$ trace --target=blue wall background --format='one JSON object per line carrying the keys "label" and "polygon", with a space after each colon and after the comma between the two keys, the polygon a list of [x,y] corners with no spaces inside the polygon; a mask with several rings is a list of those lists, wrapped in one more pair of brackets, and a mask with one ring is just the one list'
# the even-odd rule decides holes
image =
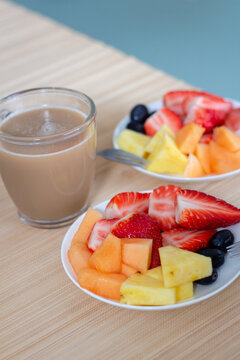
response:
{"label": "blue wall background", "polygon": [[40,13],[83,33],[112,45],[128,54],[133,55],[155,67],[161,69],[198,87],[223,96],[230,97],[240,100],[240,0],[234,0],[96,0],[15,0],[15,2]]}

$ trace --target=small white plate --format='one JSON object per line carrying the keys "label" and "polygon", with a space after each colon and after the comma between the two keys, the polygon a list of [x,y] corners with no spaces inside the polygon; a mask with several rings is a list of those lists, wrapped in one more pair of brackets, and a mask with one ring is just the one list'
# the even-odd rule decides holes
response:
{"label": "small white plate", "polygon": [[[218,270],[218,278],[215,283],[208,285],[196,285],[194,293],[194,298],[188,301],[178,302],[177,304],[165,306],[137,306],[121,304],[117,301],[111,300],[97,295],[83,288],[78,284],[76,275],[74,272],[68,259],[67,253],[70,247],[72,239],[80,224],[85,214],[85,213],[74,222],[68,230],[63,240],[61,248],[61,259],[63,267],[67,275],[76,286],[87,294],[103,302],[126,309],[150,311],[175,309],[192,305],[211,297],[223,290],[233,282],[240,274],[240,259],[237,255],[236,257],[225,256],[225,262]],[[228,228],[233,232],[236,240],[240,233],[240,223],[239,223]],[[94,207],[97,210],[103,213],[109,200],[101,203]]]}
{"label": "small white plate", "polygon": [[[209,182],[221,180],[230,177],[240,174],[240,169],[230,172],[218,175],[205,176],[203,177],[189,178],[178,176],[166,174],[160,174],[149,171],[138,167],[133,167],[137,170],[147,175],[163,180],[181,183],[190,183]],[[119,147],[116,142],[116,139],[125,128],[130,121],[130,117],[131,116],[127,115],[119,122],[114,131],[113,136],[113,144],[114,148],[119,149]],[[151,103],[147,105],[149,112],[155,111],[160,109],[163,105],[162,100],[156,101]],[[240,102],[231,99],[227,99],[233,103],[234,107],[240,107]]]}

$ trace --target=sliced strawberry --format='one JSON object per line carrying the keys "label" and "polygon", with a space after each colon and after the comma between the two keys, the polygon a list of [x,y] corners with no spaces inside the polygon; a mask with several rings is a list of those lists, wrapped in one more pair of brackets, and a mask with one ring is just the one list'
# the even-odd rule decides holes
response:
{"label": "sliced strawberry", "polygon": [[209,144],[213,139],[213,133],[206,133],[208,134],[204,134],[200,140],[200,143]]}
{"label": "sliced strawberry", "polygon": [[177,194],[176,209],[176,222],[181,226],[187,229],[215,229],[219,227],[224,227],[232,225],[238,223],[240,220],[240,209],[239,209],[224,201],[216,198],[210,195],[200,192],[192,190],[185,190],[181,189]]}
{"label": "sliced strawberry", "polygon": [[167,125],[171,128],[174,133],[178,132],[182,127],[183,125],[182,119],[175,113],[169,109],[165,107],[160,109],[152,115],[145,121],[144,126],[145,131],[147,135],[152,136],[160,129],[163,124]]}
{"label": "sliced strawberry", "polygon": [[148,212],[149,202],[149,198],[150,194],[148,193],[128,192],[124,192],[118,194],[112,198],[106,207],[105,212],[105,216],[107,219],[114,218],[121,218],[132,212],[143,212],[147,213]]}
{"label": "sliced strawberry", "polygon": [[225,121],[225,126],[226,126],[238,136],[240,137],[240,108],[235,108],[237,109],[233,109],[228,115]]}
{"label": "sliced strawberry", "polygon": [[160,264],[160,260],[158,250],[158,248],[162,246],[161,237],[161,228],[157,221],[151,218],[148,214],[140,213],[132,213],[121,219],[113,226],[111,232],[119,238],[147,238],[153,240],[152,255],[152,259],[151,266],[153,261],[156,267]]}
{"label": "sliced strawberry", "polygon": [[88,240],[88,248],[93,251],[95,251],[96,250],[98,246],[100,246],[103,241],[111,231],[111,230],[113,226],[119,219],[103,219],[96,222],[92,230]]}
{"label": "sliced strawberry", "polygon": [[198,97],[190,100],[185,100],[185,107],[187,114],[185,120],[185,124],[192,122],[196,123],[200,125],[206,129],[206,132],[211,132],[214,127],[221,125],[224,123],[226,117],[231,110],[233,106],[231,102],[227,101],[218,101],[202,97]]}
{"label": "sliced strawberry", "polygon": [[224,101],[224,99],[223,98],[206,92],[193,90],[176,90],[178,91],[173,91],[169,92],[164,95],[163,100],[164,106],[170,109],[176,113],[181,116],[185,116],[186,114],[185,103],[186,105],[186,99],[191,100],[198,97],[204,97],[209,98],[213,100]]}
{"label": "sliced strawberry", "polygon": [[153,218],[157,220],[162,230],[169,230],[179,226],[178,225],[175,220],[175,211],[176,193],[182,189],[178,186],[170,185],[165,186],[161,186],[156,189],[150,194],[149,203],[149,209],[148,214]]}
{"label": "sliced strawberry", "polygon": [[211,238],[216,232],[216,230],[188,230],[180,228],[171,230],[162,233],[162,242],[163,246],[171,245],[179,248],[195,252],[196,251],[202,248],[207,247],[209,242]]}

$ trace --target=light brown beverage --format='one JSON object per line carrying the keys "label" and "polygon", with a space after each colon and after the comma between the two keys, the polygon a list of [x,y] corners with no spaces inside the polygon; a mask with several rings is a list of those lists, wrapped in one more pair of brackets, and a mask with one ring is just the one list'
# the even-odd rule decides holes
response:
{"label": "light brown beverage", "polygon": [[[57,220],[72,217],[87,205],[88,197],[94,175],[95,161],[95,124],[91,123],[84,131],[77,131],[77,127],[83,123],[84,117],[79,111],[64,107],[49,107],[45,106],[27,110],[7,117],[1,125],[0,129],[4,135],[8,134],[20,139],[26,138],[26,143],[21,143],[4,141],[1,146],[0,157],[0,165],[1,175],[9,194],[16,205],[20,213],[28,217],[40,221]],[[63,132],[66,136],[60,136]],[[33,143],[30,142],[33,137]]]}

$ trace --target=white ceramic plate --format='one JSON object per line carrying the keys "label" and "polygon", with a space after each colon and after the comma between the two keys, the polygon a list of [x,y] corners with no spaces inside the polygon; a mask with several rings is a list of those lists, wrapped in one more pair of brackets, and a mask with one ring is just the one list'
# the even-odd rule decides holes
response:
{"label": "white ceramic plate", "polygon": [[[76,276],[67,257],[67,252],[70,247],[72,239],[80,224],[85,214],[84,213],[73,223],[67,232],[63,240],[61,248],[61,258],[62,264],[67,275],[76,286],[87,294],[103,302],[126,309],[141,310],[149,311],[150,310],[166,310],[179,308],[192,305],[211,297],[217,294],[231,284],[240,274],[240,260],[238,256],[235,257],[225,256],[225,263],[218,270],[218,278],[215,283],[208,285],[198,285],[195,287],[194,298],[188,301],[178,302],[177,304],[165,306],[137,306],[121,304],[117,301],[111,300],[97,295],[83,288],[78,284]],[[233,232],[236,240],[240,233],[240,223],[237,224],[228,228]],[[103,213],[109,200],[96,205],[95,209]]]}
{"label": "white ceramic plate", "polygon": [[[154,173],[144,169],[137,167],[133,167],[137,170],[147,175],[164,180],[169,181],[181,183],[194,183],[205,182],[216,181],[220,180],[240,174],[240,169],[228,173],[217,175],[208,176],[193,178],[189,178],[178,176],[163,174]],[[125,128],[130,121],[130,117],[131,116],[127,115],[119,122],[114,131],[113,136],[113,144],[114,148],[119,149],[119,147],[116,142],[116,139]],[[147,105],[149,112],[155,111],[159,109],[163,106],[162,101],[160,100]],[[234,101],[236,100],[228,99],[233,103],[234,107],[240,107],[240,102]]]}

